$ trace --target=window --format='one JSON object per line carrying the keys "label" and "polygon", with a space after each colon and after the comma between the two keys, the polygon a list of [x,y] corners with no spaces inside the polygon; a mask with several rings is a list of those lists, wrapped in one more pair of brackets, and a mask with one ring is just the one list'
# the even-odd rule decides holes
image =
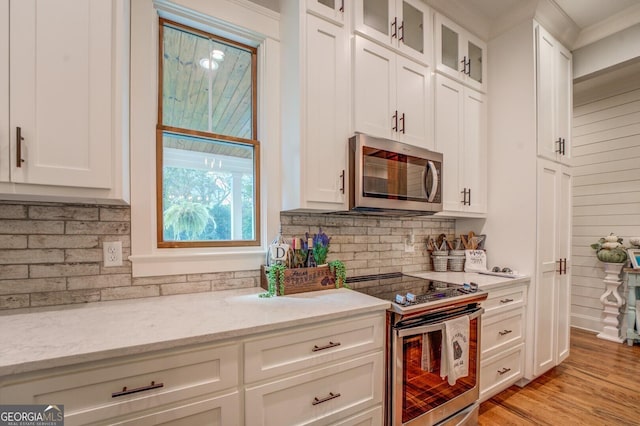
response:
{"label": "window", "polygon": [[259,163],[260,144],[257,140],[257,104],[256,49],[251,47],[173,22],[160,19],[160,47],[158,125],[156,146],[157,164],[157,227],[158,247],[191,247],[256,246],[260,242]]}

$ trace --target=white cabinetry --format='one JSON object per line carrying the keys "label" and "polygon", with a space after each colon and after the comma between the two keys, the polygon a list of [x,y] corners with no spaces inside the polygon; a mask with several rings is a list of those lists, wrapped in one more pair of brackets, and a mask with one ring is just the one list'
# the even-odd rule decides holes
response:
{"label": "white cabinetry", "polygon": [[[542,118],[538,116],[536,83],[538,70],[536,48],[538,22],[530,20],[516,25],[490,41],[491,60],[489,67],[491,98],[489,118],[490,132],[488,166],[488,190],[492,195],[486,220],[481,232],[492,236],[486,247],[493,264],[505,265],[533,277],[528,290],[526,321],[526,350],[524,379],[531,380],[561,362],[568,354],[570,302],[569,297],[570,288],[571,189],[571,170],[560,163],[541,158],[538,154],[538,124]],[[555,272],[560,270],[561,259],[563,273]]]}
{"label": "white cabinetry", "polygon": [[285,332],[264,335],[245,342],[245,421],[247,425],[319,424],[353,424],[357,421],[371,420],[373,424],[381,424],[384,376],[384,336],[385,318],[384,313],[366,316],[347,321],[335,321]]}
{"label": "white cabinetry", "polygon": [[482,304],[485,310],[482,321],[481,348],[480,401],[486,400],[515,383],[524,376],[525,340],[525,318],[527,283],[517,283],[490,288],[488,297]]}
{"label": "white cabinetry", "polygon": [[2,90],[10,89],[1,102],[9,102],[0,108],[0,197],[15,199],[39,199],[93,202],[127,202],[129,197],[128,178],[128,21],[129,9],[127,0],[99,0],[95,1],[67,0],[46,1],[42,0],[3,0],[2,7],[10,9],[0,19],[5,20],[0,38],[0,54],[5,56],[0,74]]}
{"label": "white cabinetry", "polygon": [[537,76],[538,155],[553,160],[567,164],[570,159],[571,142],[572,90],[572,54],[555,39],[540,25],[536,27]]}
{"label": "white cabinetry", "polygon": [[537,284],[535,295],[538,308],[534,326],[535,336],[533,343],[534,358],[533,373],[536,377],[562,362],[569,355],[570,303],[571,282],[567,264],[570,260],[571,237],[571,175],[567,167],[544,159],[538,159],[538,240],[537,249],[538,255]]}
{"label": "white cabinetry", "polygon": [[407,59],[384,47],[356,35],[355,42],[354,99],[354,130],[368,135],[391,139],[426,148],[432,148],[431,124],[432,110],[431,80],[429,68]]}
{"label": "white cabinetry", "polygon": [[293,40],[284,47],[283,56],[285,65],[282,69],[283,109],[282,179],[283,191],[283,210],[306,209],[334,210],[346,207],[345,182],[347,143],[349,136],[349,110],[350,106],[349,85],[349,45],[345,27],[328,21],[306,11],[302,2],[290,1],[283,3],[283,34],[287,40]]}
{"label": "white cabinetry", "polygon": [[240,424],[239,367],[239,344],[222,346],[207,345],[191,349],[167,351],[159,354],[125,357],[110,361],[89,363],[51,371],[47,374],[37,373],[18,378],[0,388],[0,403],[5,404],[48,404],[54,402],[65,406],[65,424],[72,425],[97,424],[155,424],[167,422],[191,424],[199,418],[207,418],[208,424]]}
{"label": "white cabinetry", "polygon": [[343,24],[345,19],[345,0],[307,0],[307,8],[309,12],[330,20],[338,24]]}
{"label": "white cabinetry", "polygon": [[436,74],[435,105],[435,150],[443,153],[444,170],[443,175],[443,213],[485,214],[487,210],[486,167],[486,139],[487,135],[486,124],[486,96],[444,76]]}
{"label": "white cabinetry", "polygon": [[486,91],[487,63],[486,65],[487,48],[484,42],[452,21],[441,15],[436,13],[435,22],[436,70],[468,85],[477,90]]}
{"label": "white cabinetry", "polygon": [[417,0],[355,0],[355,32],[390,47],[415,60],[427,64],[432,63],[432,13],[430,9],[424,2]]}

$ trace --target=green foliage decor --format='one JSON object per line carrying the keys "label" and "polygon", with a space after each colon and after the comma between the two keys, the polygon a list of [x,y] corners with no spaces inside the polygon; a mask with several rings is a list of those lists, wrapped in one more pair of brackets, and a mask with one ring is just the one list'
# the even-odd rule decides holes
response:
{"label": "green foliage decor", "polygon": [[285,278],[284,271],[286,270],[286,266],[283,264],[275,264],[270,266],[267,275],[268,288],[267,292],[259,295],[259,297],[273,297],[277,295],[276,285],[277,283],[279,287],[279,291],[280,295],[284,295],[285,291]]}
{"label": "green foliage decor", "polygon": [[346,268],[343,262],[339,260],[330,261],[328,265],[331,273],[335,275],[336,279],[336,283],[335,284],[336,288],[340,288],[341,286],[346,288],[350,288],[346,283]]}

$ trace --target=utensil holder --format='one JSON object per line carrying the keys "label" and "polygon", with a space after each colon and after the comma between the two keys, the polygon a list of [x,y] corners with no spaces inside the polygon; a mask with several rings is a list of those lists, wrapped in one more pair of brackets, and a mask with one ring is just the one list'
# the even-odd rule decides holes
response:
{"label": "utensil holder", "polygon": [[460,272],[464,271],[465,255],[465,250],[450,250],[448,260],[448,267],[450,271],[456,272]]}
{"label": "utensil holder", "polygon": [[432,256],[433,262],[433,267],[434,271],[439,272],[447,272],[448,256],[444,255],[445,256],[439,255],[434,255]]}

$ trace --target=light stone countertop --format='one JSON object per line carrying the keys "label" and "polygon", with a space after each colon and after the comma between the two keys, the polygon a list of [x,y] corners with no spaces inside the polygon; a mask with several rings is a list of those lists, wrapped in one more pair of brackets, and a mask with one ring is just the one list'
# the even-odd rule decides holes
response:
{"label": "light stone countertop", "polygon": [[386,310],[391,303],[347,289],[333,289],[269,298],[258,297],[264,290],[257,288],[224,291],[72,305],[53,310],[0,315],[0,377],[9,375],[146,352],[193,344],[211,342],[326,320],[344,318],[359,314]]}
{"label": "light stone countertop", "polygon": [[473,282],[478,284],[479,288],[485,290],[489,290],[493,287],[506,284],[514,284],[528,282],[532,279],[528,276],[523,276],[516,278],[510,278],[466,272],[442,272],[429,271],[425,272],[406,273],[407,275],[461,285],[465,283]]}

